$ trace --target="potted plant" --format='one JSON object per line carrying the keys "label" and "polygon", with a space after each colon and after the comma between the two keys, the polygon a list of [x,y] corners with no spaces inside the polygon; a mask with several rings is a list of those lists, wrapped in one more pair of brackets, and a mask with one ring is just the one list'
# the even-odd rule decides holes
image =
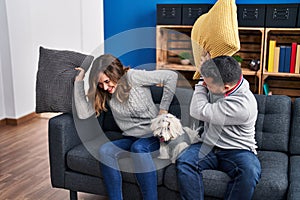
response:
{"label": "potted plant", "polygon": [[239,55],[235,55],[231,56],[240,64],[240,67],[242,62],[243,62],[243,58]]}
{"label": "potted plant", "polygon": [[190,64],[190,61],[192,57],[191,53],[189,52],[184,51],[184,52],[179,53],[179,55],[178,55],[181,61],[181,64],[186,65]]}

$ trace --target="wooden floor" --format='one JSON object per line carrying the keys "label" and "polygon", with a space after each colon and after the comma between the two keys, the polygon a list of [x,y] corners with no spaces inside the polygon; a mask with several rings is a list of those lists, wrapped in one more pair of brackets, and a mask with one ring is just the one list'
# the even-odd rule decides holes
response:
{"label": "wooden floor", "polygon": [[[48,118],[35,118],[17,126],[9,126],[11,125],[0,126],[0,200],[65,200],[69,199],[69,192],[65,190],[52,188],[50,180],[47,134]],[[78,197],[81,200],[104,200],[107,198],[89,194],[79,193]]]}

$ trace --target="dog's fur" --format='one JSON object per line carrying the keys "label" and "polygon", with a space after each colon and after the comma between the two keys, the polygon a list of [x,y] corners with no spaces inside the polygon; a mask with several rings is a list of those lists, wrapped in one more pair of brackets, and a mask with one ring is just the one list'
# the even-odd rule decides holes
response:
{"label": "dog's fur", "polygon": [[175,162],[179,154],[191,144],[196,143],[200,141],[200,137],[198,133],[199,129],[195,130],[188,127],[182,127],[180,120],[173,115],[169,113],[160,115],[154,119],[152,121],[151,127],[150,127],[153,132],[154,136],[160,138],[160,154],[157,158],[164,159],[170,159],[172,163],[176,163]]}

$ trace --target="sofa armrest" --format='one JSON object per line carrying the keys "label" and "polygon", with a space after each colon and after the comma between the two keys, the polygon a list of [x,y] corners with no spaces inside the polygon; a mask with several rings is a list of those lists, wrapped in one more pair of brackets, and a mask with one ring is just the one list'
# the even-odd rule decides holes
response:
{"label": "sofa armrest", "polygon": [[300,152],[299,148],[300,140],[300,125],[299,127],[300,121],[300,98],[296,98],[293,105],[293,115],[291,128],[290,147],[290,161],[289,180],[290,182],[288,196],[288,200],[296,200],[300,199]]}
{"label": "sofa armrest", "polygon": [[299,187],[297,184],[298,183],[293,182],[289,184],[288,196],[287,200],[299,200],[300,196],[300,192]]}
{"label": "sofa armrest", "polygon": [[300,142],[300,125],[299,127],[300,121],[300,98],[296,98],[293,105],[293,116],[291,128],[290,145],[290,153],[293,155],[300,155],[300,150],[299,146]]}
{"label": "sofa armrest", "polygon": [[294,155],[296,156],[291,156],[290,159],[289,180],[290,184],[289,182],[288,200],[299,200],[300,198],[300,160],[300,155]]}
{"label": "sofa armrest", "polygon": [[65,178],[64,176],[67,169],[66,162],[66,154],[69,150],[75,146],[80,145],[81,141],[77,133],[74,122],[72,114],[61,114],[61,115],[54,117],[49,120],[48,127],[48,138],[49,148],[50,170],[51,180],[52,186],[57,187],[64,187],[64,182]]}

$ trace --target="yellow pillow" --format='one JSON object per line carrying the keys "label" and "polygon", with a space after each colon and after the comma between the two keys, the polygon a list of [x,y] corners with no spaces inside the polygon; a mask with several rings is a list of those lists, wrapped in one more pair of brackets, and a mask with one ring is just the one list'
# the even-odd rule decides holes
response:
{"label": "yellow pillow", "polygon": [[196,21],[193,26],[191,34],[192,45],[194,60],[194,64],[196,67],[196,71],[194,75],[193,79],[199,79],[200,75],[199,70],[199,64],[201,56],[205,52],[204,49],[209,52],[212,58],[222,55],[226,55],[231,56],[235,53],[240,49],[240,44],[238,30],[237,14],[237,10],[235,0],[218,0],[214,5],[209,11],[209,12],[200,16]]}

